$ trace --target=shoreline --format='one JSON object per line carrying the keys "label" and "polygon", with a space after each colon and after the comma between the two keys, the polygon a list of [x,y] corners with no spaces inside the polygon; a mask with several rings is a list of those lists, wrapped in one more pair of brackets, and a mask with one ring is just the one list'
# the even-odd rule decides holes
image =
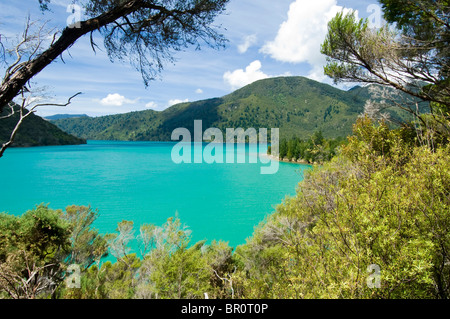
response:
{"label": "shoreline", "polygon": [[282,159],[279,157],[272,155],[266,154],[262,154],[262,155],[267,157],[273,160],[275,160],[279,162],[289,163],[293,164],[306,165],[312,166],[316,164],[314,163],[309,163],[305,161],[301,160],[293,161],[286,158]]}

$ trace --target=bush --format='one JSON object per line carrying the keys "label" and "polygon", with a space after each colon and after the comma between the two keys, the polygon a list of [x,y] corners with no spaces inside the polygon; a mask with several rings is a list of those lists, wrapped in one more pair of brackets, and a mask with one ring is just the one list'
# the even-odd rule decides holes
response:
{"label": "bush", "polygon": [[[238,250],[246,280],[242,287],[244,297],[255,298],[448,298],[450,285],[449,249],[450,245],[450,146],[441,146],[433,150],[425,146],[413,146],[401,130],[389,130],[385,124],[376,125],[366,119],[361,119],[355,126],[355,133],[339,155],[321,168],[317,168],[300,183],[297,196],[287,199],[277,208],[277,212],[257,229],[252,240]],[[380,289],[372,289],[367,284],[373,274],[368,268],[376,264],[380,270]]]}

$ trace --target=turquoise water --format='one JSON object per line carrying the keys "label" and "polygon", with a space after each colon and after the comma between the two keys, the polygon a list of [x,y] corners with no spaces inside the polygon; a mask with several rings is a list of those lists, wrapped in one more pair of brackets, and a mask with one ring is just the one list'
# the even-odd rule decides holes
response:
{"label": "turquoise water", "polygon": [[260,222],[288,195],[294,195],[298,183],[302,178],[302,171],[310,166],[285,163],[280,163],[278,173],[271,175],[260,175],[262,163],[248,164],[175,164],[170,157],[174,143],[142,142],[119,142],[89,141],[87,145],[25,148],[9,149],[0,160],[0,211],[19,215],[39,204],[44,203],[55,209],[63,209],[69,205],[86,205],[99,210],[100,215],[95,224],[101,233],[114,232],[119,221],[130,220],[135,223],[137,235],[139,226],[144,223],[162,224],[177,213],[182,222],[192,230],[193,240],[224,240],[234,247],[245,242],[246,238],[252,235],[254,227]]}

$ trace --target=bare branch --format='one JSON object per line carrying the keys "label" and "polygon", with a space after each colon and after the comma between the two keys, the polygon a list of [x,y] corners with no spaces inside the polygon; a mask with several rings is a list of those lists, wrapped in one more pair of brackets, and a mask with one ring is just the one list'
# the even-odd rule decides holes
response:
{"label": "bare branch", "polygon": [[35,299],[39,293],[55,285],[54,281],[44,275],[43,271],[49,268],[56,266],[56,264],[45,264],[41,266],[37,266],[35,261],[30,262],[28,254],[26,251],[22,250],[10,255],[5,262],[0,262],[0,288],[9,294],[11,298],[16,299],[26,298],[27,299]]}
{"label": "bare branch", "polygon": [[[63,104],[48,103],[44,103],[36,104],[30,107],[31,103],[30,101],[30,97],[25,97],[25,90],[22,90],[21,95],[22,101],[19,110],[19,118],[14,128],[11,133],[9,140],[2,145],[0,149],[0,158],[2,157],[7,148],[8,148],[12,145],[14,141],[18,131],[26,118],[32,114],[36,112],[36,107],[49,106],[55,106],[64,107],[70,105],[73,99],[77,96],[83,93],[80,92],[76,93],[68,99],[67,103]],[[14,109],[14,104],[10,103],[11,110],[11,114],[0,119],[11,117],[17,113]]]}
{"label": "bare branch", "polygon": [[[74,44],[80,38],[95,31],[100,31],[105,39],[105,45],[110,59],[127,57],[134,66],[139,70],[146,86],[161,69],[163,60],[173,61],[171,53],[193,44],[199,45],[200,40],[204,40],[208,46],[223,47],[225,42],[224,37],[216,32],[211,25],[217,15],[223,12],[229,0],[190,0],[164,1],[165,6],[159,6],[154,1],[140,0],[125,0],[123,1],[91,1],[86,7],[86,12],[90,19],[80,22],[80,28],[65,28],[57,40],[53,40],[51,46],[40,54],[32,53],[33,58],[22,64],[15,64],[0,86],[0,111],[19,94],[23,86]],[[169,18],[170,23],[162,23]],[[94,48],[92,37],[90,45]],[[40,43],[41,39],[37,37],[36,41]],[[116,26],[118,20],[121,28]],[[120,20],[126,23],[120,25]]]}
{"label": "bare branch", "polygon": [[33,106],[31,110],[33,110],[38,107],[45,106],[50,106],[65,107],[71,104],[72,99],[73,99],[79,95],[84,94],[81,92],[79,92],[71,96],[65,104],[61,104],[47,103],[37,104]]}
{"label": "bare branch", "polygon": [[[213,271],[218,278],[224,282],[226,282],[225,281],[229,283],[232,297],[233,300],[234,298],[234,291],[233,284],[232,275],[228,275],[229,278],[221,277],[220,277],[215,269],[213,269]],[[237,268],[236,269],[236,265],[234,268],[233,274],[235,273]]]}
{"label": "bare branch", "polygon": [[0,119],[1,121],[1,119],[5,119],[10,117],[14,115],[15,114],[14,103],[10,102],[12,103],[9,103],[8,105],[10,108],[10,114],[9,114],[5,116],[1,116]]}

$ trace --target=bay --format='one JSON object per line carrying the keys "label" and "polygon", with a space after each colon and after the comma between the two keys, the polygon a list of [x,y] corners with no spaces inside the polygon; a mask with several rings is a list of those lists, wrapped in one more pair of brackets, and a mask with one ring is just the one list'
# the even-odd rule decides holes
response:
{"label": "bay", "polygon": [[[234,247],[244,243],[247,237],[251,236],[255,227],[282,202],[285,197],[295,195],[297,185],[303,177],[303,172],[311,166],[287,163],[279,163],[277,174],[265,175],[260,174],[260,167],[269,165],[259,162],[255,164],[246,163],[216,164],[175,164],[170,157],[175,143],[153,142],[132,142],[88,141],[88,145],[21,148],[9,149],[0,160],[0,212],[20,215],[42,203],[54,209],[63,209],[69,205],[83,205],[98,209],[100,215],[94,225],[102,233],[114,233],[118,222],[125,220],[134,221],[137,235],[139,226],[145,223],[161,225],[170,217],[176,216],[191,229],[194,242],[201,240],[224,240]],[[248,156],[254,156],[247,147],[245,151]]]}

